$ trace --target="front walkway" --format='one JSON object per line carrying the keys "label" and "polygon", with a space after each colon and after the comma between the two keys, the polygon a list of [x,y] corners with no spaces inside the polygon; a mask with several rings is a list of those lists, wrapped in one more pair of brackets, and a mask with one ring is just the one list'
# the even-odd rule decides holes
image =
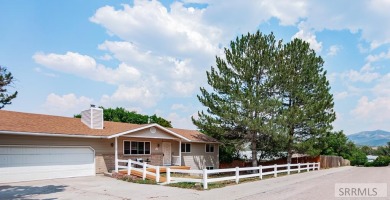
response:
{"label": "front walkway", "polygon": [[149,185],[130,183],[102,176],[73,178],[26,182],[8,184],[0,186],[0,199],[106,199],[194,199],[268,199],[272,200],[281,199],[334,199],[334,193],[335,183],[351,182],[356,183],[372,182],[377,183],[387,183],[390,187],[390,167],[376,168],[367,168],[344,167],[310,172],[246,183],[230,186],[223,188],[206,191],[199,191],[188,189],[183,189],[157,185]]}

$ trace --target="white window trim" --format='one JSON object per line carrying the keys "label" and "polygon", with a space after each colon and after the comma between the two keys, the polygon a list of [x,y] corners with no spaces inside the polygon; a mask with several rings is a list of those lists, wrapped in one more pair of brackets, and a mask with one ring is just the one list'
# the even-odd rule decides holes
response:
{"label": "white window trim", "polygon": [[[205,144],[205,153],[215,153],[215,144]],[[207,145],[213,145],[213,151],[211,152],[212,151],[208,152],[207,151]]]}
{"label": "white window trim", "polygon": [[[184,149],[185,150],[187,150],[186,145],[187,144],[191,145],[190,146],[190,151],[189,152],[185,151],[180,152],[183,153],[191,153],[192,148],[192,144],[190,143],[181,143],[182,146],[183,144],[185,148]],[[183,150],[183,149],[182,147],[181,150]]]}
{"label": "white window trim", "polygon": [[[122,152],[124,156],[138,156],[147,155],[151,155],[152,147],[152,142],[150,141],[144,141],[128,140],[123,140],[123,146],[122,144],[123,150],[123,152]],[[149,142],[150,144],[150,153],[148,154],[131,154],[131,142]],[[126,142],[130,142],[130,154],[125,154],[125,151],[124,153],[125,149],[124,144]]]}

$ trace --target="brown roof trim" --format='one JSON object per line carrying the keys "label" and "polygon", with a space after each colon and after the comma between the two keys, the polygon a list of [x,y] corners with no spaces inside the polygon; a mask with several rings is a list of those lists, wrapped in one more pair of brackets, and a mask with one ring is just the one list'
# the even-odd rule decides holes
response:
{"label": "brown roof trim", "polygon": [[85,138],[109,138],[106,136],[102,136],[90,135],[86,135],[68,134],[62,134],[44,133],[28,132],[24,132],[6,131],[0,131],[0,134],[5,134],[18,135],[22,135],[39,136],[44,136],[61,137],[68,137]]}

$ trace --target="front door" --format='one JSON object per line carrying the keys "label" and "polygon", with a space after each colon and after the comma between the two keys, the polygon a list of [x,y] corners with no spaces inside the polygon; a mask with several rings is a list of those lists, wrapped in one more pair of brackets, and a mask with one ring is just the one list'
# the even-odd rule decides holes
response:
{"label": "front door", "polygon": [[162,143],[163,159],[163,165],[171,165],[171,143],[169,142],[164,142]]}

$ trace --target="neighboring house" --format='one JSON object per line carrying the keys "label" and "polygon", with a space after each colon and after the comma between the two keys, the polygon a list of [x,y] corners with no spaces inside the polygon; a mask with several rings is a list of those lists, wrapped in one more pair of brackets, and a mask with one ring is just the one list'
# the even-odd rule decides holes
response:
{"label": "neighboring house", "polygon": [[82,119],[74,118],[17,112],[0,110],[0,183],[31,180],[70,177],[85,176],[112,171],[117,168],[117,159],[141,159],[153,165],[178,165],[189,166],[193,169],[218,168],[219,164],[219,145],[218,141],[198,131],[163,127],[157,124],[146,124],[142,125],[134,124],[103,121],[103,109],[92,107],[82,113]]}
{"label": "neighboring house", "polygon": [[367,161],[369,162],[373,162],[375,160],[377,160],[375,159],[379,156],[370,155],[365,156],[367,157]]}

